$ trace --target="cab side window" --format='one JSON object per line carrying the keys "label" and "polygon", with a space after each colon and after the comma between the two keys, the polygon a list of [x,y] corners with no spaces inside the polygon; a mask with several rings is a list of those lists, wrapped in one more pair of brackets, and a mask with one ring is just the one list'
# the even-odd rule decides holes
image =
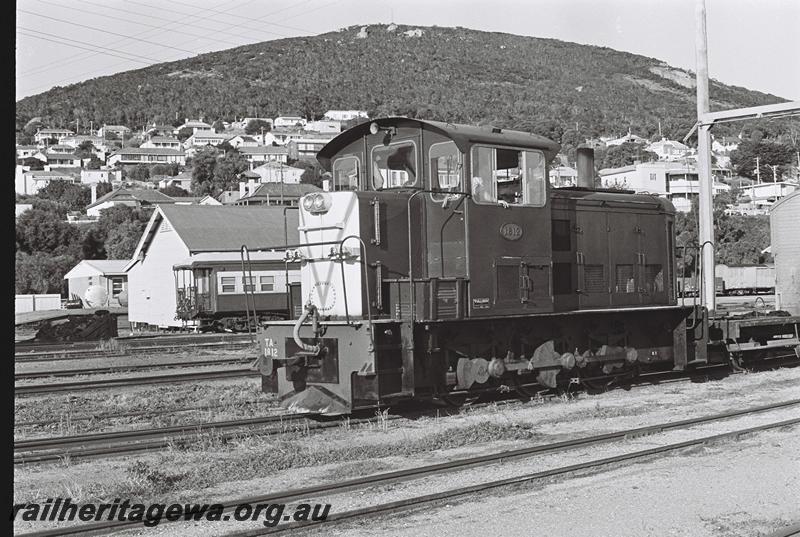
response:
{"label": "cab side window", "polygon": [[473,198],[477,203],[499,203],[503,205],[535,206],[540,207],[545,205],[546,201],[545,163],[544,154],[538,151],[524,151],[513,149],[476,146],[472,150],[472,175],[471,186]]}
{"label": "cab side window", "polygon": [[429,150],[430,156],[431,184],[432,190],[436,190],[452,192],[459,190],[461,165],[461,154],[454,142],[450,141],[449,142],[437,143],[432,145]]}
{"label": "cab side window", "polygon": [[332,191],[354,191],[359,189],[359,162],[357,157],[353,156],[347,156],[337,159],[334,163],[332,168],[333,182],[331,186]]}

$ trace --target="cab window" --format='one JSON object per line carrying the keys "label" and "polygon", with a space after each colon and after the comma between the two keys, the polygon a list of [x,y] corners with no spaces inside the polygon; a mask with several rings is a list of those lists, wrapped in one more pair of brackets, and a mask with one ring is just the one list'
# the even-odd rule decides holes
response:
{"label": "cab window", "polygon": [[416,152],[414,143],[410,141],[402,141],[384,146],[377,146],[373,148],[371,157],[372,165],[372,186],[377,190],[400,187],[412,187],[417,185]]}
{"label": "cab window", "polygon": [[439,143],[433,144],[430,148],[430,156],[431,186],[432,190],[450,191],[450,192],[459,190],[461,165],[460,152],[453,141]]}
{"label": "cab window", "polygon": [[334,163],[332,168],[333,182],[331,186],[333,191],[354,191],[359,189],[359,162],[357,157],[353,156],[348,156],[337,159]]}
{"label": "cab window", "polygon": [[472,165],[471,190],[474,201],[478,203],[497,203],[513,205],[542,207],[546,202],[544,153],[537,151],[525,151],[513,149],[476,146],[472,151]]}

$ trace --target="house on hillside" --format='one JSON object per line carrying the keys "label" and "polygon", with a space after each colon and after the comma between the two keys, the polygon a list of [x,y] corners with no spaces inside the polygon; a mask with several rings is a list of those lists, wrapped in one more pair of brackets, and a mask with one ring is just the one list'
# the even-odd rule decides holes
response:
{"label": "house on hillside", "polygon": [[282,116],[274,119],[273,124],[273,128],[296,127],[302,127],[306,125],[306,120],[299,116]]}
{"label": "house on hillside", "polygon": [[218,206],[222,205],[222,202],[210,195],[206,195],[199,199],[197,203],[201,205],[211,205]]}
{"label": "house on hillside", "polygon": [[287,144],[289,151],[289,157],[296,160],[304,158],[307,159],[315,159],[318,152],[329,142],[339,134],[337,133],[324,134],[322,133],[306,132],[304,135],[293,139]]}
{"label": "house on hillside", "polygon": [[218,146],[227,140],[231,136],[223,134],[218,134],[211,131],[199,131],[194,134],[184,141],[183,146],[186,149],[193,147],[200,147],[209,145],[214,146]]}
{"label": "house on hillside", "polygon": [[43,151],[39,151],[32,156],[51,167],[70,168],[81,168],[81,159],[76,154],[70,153]]}
{"label": "house on hillside", "polygon": [[172,186],[178,187],[189,192],[191,191],[192,175],[190,171],[184,171],[175,176],[166,176],[160,179],[158,183],[158,188],[163,189]]}
{"label": "house on hillside", "polygon": [[157,190],[145,189],[134,189],[120,188],[112,191],[102,196],[85,208],[88,216],[99,217],[102,210],[108,208],[120,205],[124,205],[136,208],[153,208],[158,205],[175,204],[175,199],[162,193]]}
{"label": "house on hillside", "polygon": [[173,129],[173,134],[176,135],[183,129],[187,128],[192,129],[194,135],[200,132],[213,132],[213,127],[209,124],[201,120],[191,120],[186,117],[184,124],[183,124]]}
{"label": "house on hillside", "polygon": [[[162,328],[181,327],[183,322],[175,319],[177,304],[173,266],[190,263],[195,256],[217,252],[228,252],[237,257],[243,244],[251,248],[288,244],[298,244],[298,211],[285,211],[280,207],[240,207],[205,205],[164,205],[155,210],[127,267],[129,295],[128,319],[137,326],[148,325]],[[275,260],[283,259],[283,252],[274,252]],[[222,285],[220,280],[213,285]]]}
{"label": "house on hillside", "polygon": [[87,135],[68,136],[62,140],[61,144],[71,147],[73,152],[82,144],[86,142],[90,142],[94,148],[94,153],[99,159],[104,160],[105,158],[105,154],[110,151],[111,147],[102,137]]}
{"label": "house on hillside", "polygon": [[341,132],[342,128],[342,122],[331,120],[320,120],[316,121],[311,121],[306,123],[303,130],[326,134],[337,134]]}
{"label": "house on hillside", "polygon": [[660,141],[654,142],[647,146],[646,150],[654,153],[658,155],[660,161],[677,161],[681,160],[690,152],[690,148],[683,143],[662,137]]}
{"label": "house on hillside", "polygon": [[182,146],[180,142],[177,138],[170,136],[152,136],[140,145],[141,148],[164,148],[180,150]]}
{"label": "house on hillside", "polygon": [[80,180],[82,184],[90,185],[100,183],[111,183],[122,180],[122,170],[108,169],[100,169],[94,170],[82,169]]}
{"label": "house on hillside", "polygon": [[576,169],[568,166],[555,166],[549,169],[549,182],[555,187],[562,187],[577,186],[577,178],[578,174]]}
{"label": "house on hillside", "polygon": [[257,147],[262,144],[255,137],[248,135],[237,135],[227,140],[230,145],[235,148],[248,147]]}
{"label": "house on hillside", "polygon": [[368,112],[361,110],[329,110],[324,114],[324,118],[337,121],[348,121],[357,118],[369,119]]}
{"label": "house on hillside", "polygon": [[295,184],[300,183],[301,176],[305,171],[305,169],[284,164],[281,162],[270,161],[243,173],[249,178],[257,179],[261,183],[276,183]]}
{"label": "house on hillside", "polygon": [[97,132],[97,136],[105,138],[111,135],[121,138],[131,133],[131,129],[125,126],[121,125],[103,125]]}
{"label": "house on hillside", "polygon": [[153,123],[151,126],[146,129],[145,134],[150,137],[160,136],[163,137],[170,137],[174,134],[175,128],[173,125]]}
{"label": "house on hillside", "polygon": [[297,206],[301,197],[308,193],[322,190],[315,185],[305,184],[258,183],[251,181],[247,183],[240,182],[240,198],[233,203],[238,206],[257,205],[286,206]]}
{"label": "house on hillside", "polygon": [[43,129],[40,129],[34,136],[34,140],[40,145],[46,144],[49,140],[54,139],[59,143],[62,143],[62,140],[67,137],[75,134],[74,132],[68,129],[50,128]]}
{"label": "house on hillside", "polygon": [[28,195],[36,195],[41,189],[46,187],[52,181],[63,181],[71,183],[75,183],[80,180],[75,177],[65,172],[44,170],[40,171],[23,171],[22,166],[17,166],[15,174],[15,192],[19,194]]}
{"label": "house on hillside", "polygon": [[[604,188],[627,189],[640,193],[654,194],[670,200],[677,210],[683,212],[690,212],[692,200],[699,196],[699,182],[697,169],[681,163],[659,161],[633,165],[611,169],[603,169],[598,172],[601,179],[601,183]],[[714,195],[730,190],[729,185],[714,181],[713,190]]]}
{"label": "house on hillside", "polygon": [[285,164],[288,162],[288,148],[279,146],[261,146],[257,147],[243,147],[239,149],[239,153],[245,157],[250,163],[251,169],[263,163],[271,161],[276,162],[281,162]]}
{"label": "house on hillside", "polygon": [[[120,301],[120,295],[127,292],[127,275],[124,269],[131,260],[82,260],[63,277],[68,282],[68,293],[71,298],[79,298],[83,300],[87,289],[91,286],[100,286],[106,290],[109,302],[103,306],[117,307],[124,306]],[[128,303],[123,294],[122,302]]]}
{"label": "house on hillside", "polygon": [[33,157],[33,155],[39,152],[38,146],[34,145],[16,145],[16,160],[23,160],[27,158]]}
{"label": "house on hillside", "polygon": [[649,143],[647,139],[641,137],[631,133],[630,129],[625,136],[618,138],[605,141],[606,146],[610,147],[611,146],[621,145],[625,143],[645,144]]}
{"label": "house on hillside", "polygon": [[107,164],[112,166],[118,164],[138,164],[177,163],[180,165],[186,165],[186,157],[184,152],[180,150],[165,148],[122,148],[110,155],[107,160]]}

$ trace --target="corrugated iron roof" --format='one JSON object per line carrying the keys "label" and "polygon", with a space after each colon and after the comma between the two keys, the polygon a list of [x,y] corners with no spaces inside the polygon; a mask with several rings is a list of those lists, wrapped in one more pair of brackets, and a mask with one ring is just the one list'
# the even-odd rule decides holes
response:
{"label": "corrugated iron roof", "polygon": [[284,232],[284,207],[254,206],[249,207],[202,205],[168,205],[159,207],[159,212],[167,219],[191,252],[210,252],[237,251],[244,245],[251,249],[261,247],[284,245],[288,231],[288,244],[295,244],[299,242],[297,210],[286,210],[288,229]]}
{"label": "corrugated iron roof", "polygon": [[115,189],[99,198],[93,203],[87,207],[87,209],[109,201],[118,201],[133,200],[152,204],[161,203],[174,203],[175,199],[157,190],[151,189],[126,189]]}

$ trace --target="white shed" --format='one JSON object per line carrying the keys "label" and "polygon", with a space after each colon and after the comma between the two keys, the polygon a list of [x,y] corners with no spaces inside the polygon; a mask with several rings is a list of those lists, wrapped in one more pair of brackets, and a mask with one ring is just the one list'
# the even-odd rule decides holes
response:
{"label": "white shed", "polygon": [[154,212],[126,269],[128,275],[129,295],[128,315],[130,322],[165,328],[182,326],[182,322],[176,318],[177,303],[173,267],[198,254],[212,252],[238,252],[243,244],[251,248],[283,245],[288,238],[289,244],[296,244],[298,240],[298,211],[289,210],[285,212],[283,207],[255,206],[250,207],[199,205],[159,205]]}
{"label": "white shed", "polygon": [[104,306],[121,306],[119,299],[120,294],[127,291],[127,275],[124,268],[131,260],[82,260],[65,275],[63,279],[67,280],[70,297],[77,297],[83,300],[87,289],[93,285],[102,287],[107,291],[108,303]]}

